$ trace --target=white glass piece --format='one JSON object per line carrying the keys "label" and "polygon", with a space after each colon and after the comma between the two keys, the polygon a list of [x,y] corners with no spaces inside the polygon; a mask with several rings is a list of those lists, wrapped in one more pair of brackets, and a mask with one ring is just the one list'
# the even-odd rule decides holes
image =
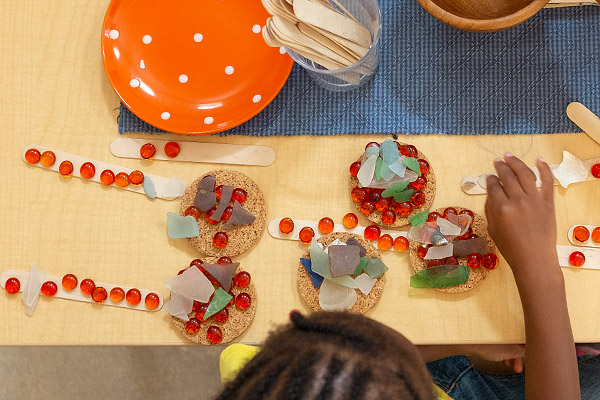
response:
{"label": "white glass piece", "polygon": [[354,289],[339,285],[327,279],[325,279],[322,284],[319,291],[319,304],[324,311],[345,311],[350,309],[357,301],[357,295],[355,289]]}
{"label": "white glass piece", "polygon": [[358,287],[364,295],[368,295],[377,281],[377,279],[370,278],[367,273],[364,273],[355,278],[355,282],[356,282]]}
{"label": "white glass piece", "polygon": [[563,151],[563,162],[556,167],[552,166],[553,175],[564,188],[573,183],[584,181],[588,175],[588,168],[585,163],[567,151]]}
{"label": "white glass piece", "polygon": [[429,248],[424,258],[424,259],[428,260],[435,259],[442,259],[453,256],[453,243],[449,243],[449,244],[441,246],[433,246]]}

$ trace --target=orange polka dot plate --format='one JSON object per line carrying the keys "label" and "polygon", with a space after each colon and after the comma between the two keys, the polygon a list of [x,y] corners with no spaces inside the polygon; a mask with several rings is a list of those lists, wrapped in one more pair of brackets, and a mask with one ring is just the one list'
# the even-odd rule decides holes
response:
{"label": "orange polka dot plate", "polygon": [[112,0],[104,20],[101,43],[105,71],[112,86],[124,104],[141,119],[163,130],[185,134],[210,134],[230,129],[252,118],[268,105],[281,89],[290,73],[293,62],[281,49],[268,47],[262,38],[261,29],[269,15],[258,0],[204,0],[200,1],[180,0],[165,1],[153,0],[138,1],[124,0]]}

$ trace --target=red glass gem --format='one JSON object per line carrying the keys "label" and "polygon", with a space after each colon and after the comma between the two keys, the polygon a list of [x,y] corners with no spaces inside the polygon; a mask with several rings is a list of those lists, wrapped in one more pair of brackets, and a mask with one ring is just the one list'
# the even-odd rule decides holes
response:
{"label": "red glass gem", "polygon": [[392,246],[393,244],[393,240],[390,234],[384,234],[379,237],[378,241],[378,245],[379,249],[384,250],[389,250]]}
{"label": "red glass gem", "polygon": [[343,218],[343,224],[346,228],[350,229],[355,228],[358,224],[358,217],[353,213],[347,213]]}
{"label": "red glass gem", "polygon": [[150,293],[146,295],[145,300],[145,305],[148,310],[152,310],[156,309],[159,305],[160,304],[160,300],[159,296],[155,293]]}
{"label": "red glass gem", "polygon": [[69,176],[72,174],[73,170],[73,165],[71,161],[65,160],[59,165],[59,173],[64,176]]}
{"label": "red glass gem", "polygon": [[46,151],[41,154],[41,158],[40,160],[42,165],[46,167],[49,167],[55,164],[56,158],[55,153],[51,151]]}
{"label": "red glass gem", "polygon": [[164,149],[165,154],[169,157],[172,158],[176,157],[179,153],[180,151],[180,145],[176,142],[171,141],[165,144]]}
{"label": "red glass gem", "polygon": [[363,202],[367,197],[368,199],[369,191],[369,190],[365,188],[361,188],[357,186],[352,189],[351,193],[351,197],[354,202],[359,203]]}
{"label": "red glass gem", "polygon": [[102,184],[108,186],[114,183],[115,179],[115,175],[114,174],[111,170],[107,169],[103,171],[102,171],[100,176],[100,180]]}
{"label": "red glass gem", "polygon": [[384,197],[381,198],[375,202],[375,206],[378,211],[383,212],[388,210],[390,206],[391,201],[391,198],[383,198]]}
{"label": "red glass gem", "polygon": [[144,175],[141,171],[137,170],[135,170],[130,173],[129,178],[130,183],[137,186],[142,184],[144,180]]}
{"label": "red glass gem", "polygon": [[200,327],[200,323],[196,318],[192,318],[187,321],[186,320],[185,327],[186,331],[191,334],[195,334],[199,331]]}
{"label": "red glass gem", "polygon": [[457,215],[457,211],[456,209],[452,207],[447,207],[449,208],[444,209],[443,214],[442,213],[443,218],[447,219],[447,216],[450,214]]}
{"label": "red glass gem", "polygon": [[592,237],[592,241],[596,243],[600,243],[600,227],[596,227],[592,232],[591,237]]}
{"label": "red glass gem", "polygon": [[222,338],[222,332],[220,328],[216,326],[210,326],[207,331],[207,337],[210,342],[214,344],[217,344],[221,342]]}
{"label": "red glass gem", "polygon": [[573,235],[574,239],[580,242],[586,242],[590,237],[590,233],[588,229],[584,226],[576,226],[573,231]]}
{"label": "red glass gem", "polygon": [[232,206],[228,206],[224,211],[222,216],[222,220],[227,221],[228,221],[231,216],[232,212],[233,212],[233,208]]}
{"label": "red glass gem", "polygon": [[142,145],[140,149],[140,153],[141,157],[145,159],[149,159],[153,157],[156,153],[156,149],[154,145],[150,143],[145,143],[147,144]]}
{"label": "red glass gem", "polygon": [[356,177],[359,170],[360,170],[361,166],[361,163],[362,162],[358,161],[351,164],[349,169],[350,173],[351,176]]}
{"label": "red glass gem", "polygon": [[19,279],[15,277],[11,277],[6,281],[5,285],[5,289],[7,293],[11,294],[15,294],[19,292],[20,288],[20,283]]}
{"label": "red glass gem", "polygon": [[223,256],[218,259],[217,264],[221,265],[225,265],[233,263],[232,262],[231,258],[227,256]]}
{"label": "red glass gem", "polygon": [[66,291],[70,291],[76,288],[78,283],[78,280],[76,276],[72,274],[67,274],[63,276],[62,281],[62,286]]}
{"label": "red glass gem", "polygon": [[428,215],[426,222],[436,222],[438,218],[441,218],[442,216],[442,215],[436,212],[430,212]]}
{"label": "red glass gem", "polygon": [[[231,297],[232,295],[232,297],[227,306],[227,307],[232,306],[235,304],[235,296],[231,290],[228,292]],[[234,284],[232,279],[232,286],[230,287],[234,287]]]}
{"label": "red glass gem", "polygon": [[125,293],[123,289],[119,287],[114,287],[110,292],[110,300],[115,303],[119,303],[120,302],[124,299],[125,295]]}
{"label": "red glass gem", "polygon": [[91,295],[96,286],[93,280],[89,279],[85,279],[81,281],[80,285],[80,289],[83,294],[87,295]]}
{"label": "red glass gem", "polygon": [[216,197],[219,202],[221,198],[223,185],[219,185],[214,189],[216,196]]}
{"label": "red glass gem", "polygon": [[427,179],[423,176],[419,176],[416,180],[410,183],[410,186],[414,189],[418,191],[424,189],[427,183]]}
{"label": "red glass gem", "polygon": [[475,219],[475,215],[474,214],[471,210],[465,209],[461,211],[460,210],[459,215],[469,215],[471,218],[470,226],[472,226]]}
{"label": "red glass gem", "polygon": [[304,227],[300,230],[299,235],[299,240],[306,244],[310,244],[315,234],[313,229],[309,227]]}
{"label": "red glass gem", "polygon": [[293,220],[287,217],[283,218],[282,218],[279,224],[279,229],[281,233],[286,234],[290,234],[294,229],[294,224]]}
{"label": "red glass gem", "polygon": [[396,219],[396,213],[390,210],[388,210],[383,212],[382,213],[382,222],[387,225],[390,225],[394,223]]}
{"label": "red glass gem", "polygon": [[108,294],[105,288],[101,287],[96,287],[92,293],[91,297],[94,302],[98,303],[102,303],[107,299],[108,295]]}
{"label": "red glass gem", "polygon": [[55,295],[57,292],[57,285],[55,282],[51,281],[47,281],[42,284],[41,289],[41,294],[47,297],[51,297]]}
{"label": "red glass gem", "polygon": [[444,260],[436,259],[432,259],[434,260],[428,260],[427,267],[428,268],[432,268],[437,266],[442,265],[444,264]]}
{"label": "red glass gem", "polygon": [[217,232],[213,237],[213,244],[215,247],[222,248],[226,246],[228,242],[228,235],[224,232]]}
{"label": "red glass gem", "polygon": [[419,164],[420,168],[421,175],[425,175],[429,172],[430,168],[430,166],[428,162],[426,160],[422,159],[418,159]]}
{"label": "red glass gem", "polygon": [[457,237],[456,239],[458,240],[462,240],[471,238],[471,234],[472,236],[473,234],[472,228],[470,228],[462,235]]}
{"label": "red glass gem", "polygon": [[177,275],[181,275],[184,271],[185,272],[186,269],[183,269],[179,271]]}
{"label": "red glass gem", "polygon": [[576,267],[579,267],[585,264],[585,257],[583,253],[579,251],[574,251],[569,257],[569,264]]}
{"label": "red glass gem", "polygon": [[493,253],[487,253],[483,258],[483,266],[487,269],[491,270],[496,268],[498,264],[498,257]]}
{"label": "red glass gem", "polygon": [[483,257],[481,254],[477,253],[473,253],[469,255],[466,257],[467,265],[471,268],[478,268],[482,265],[483,261]]}
{"label": "red glass gem", "polygon": [[385,190],[383,189],[371,189],[369,193],[369,201],[375,203],[381,199],[381,193]]}
{"label": "red glass gem", "polygon": [[85,179],[89,179],[93,177],[95,174],[95,166],[90,162],[86,162],[81,165],[80,169],[80,173],[81,177]]}
{"label": "red glass gem", "polygon": [[443,260],[443,265],[459,265],[458,259],[455,257],[448,257]]}
{"label": "red glass gem", "polygon": [[192,205],[187,208],[184,213],[184,216],[190,216],[195,217],[193,218],[197,220],[200,218],[201,214],[200,210],[199,210],[194,206]]}
{"label": "red glass gem", "polygon": [[400,144],[396,142],[396,144],[401,155],[405,156],[406,157],[410,157],[410,152],[409,148],[405,145],[400,145]]}
{"label": "red glass gem", "polygon": [[35,164],[39,162],[41,157],[39,150],[31,148],[26,151],[25,155],[25,159],[28,163],[33,164]]}
{"label": "red glass gem", "polygon": [[234,278],[234,283],[237,287],[242,288],[244,288],[250,283],[251,277],[249,273],[245,271],[240,271]]}
{"label": "red glass gem", "polygon": [[381,234],[381,229],[376,225],[370,225],[365,228],[364,233],[364,237],[368,240],[373,241],[378,240]]}
{"label": "red glass gem", "polygon": [[224,308],[213,315],[213,318],[218,322],[226,322],[228,318],[229,314],[226,308]]}
{"label": "red glass gem", "polygon": [[206,219],[208,223],[215,225],[219,223],[219,221],[217,220],[211,219],[211,217],[214,213],[216,211],[216,207],[212,207],[209,211],[206,212]]}
{"label": "red glass gem", "polygon": [[128,304],[135,306],[139,304],[141,300],[141,292],[137,289],[133,288],[129,290],[128,290],[125,297]]}
{"label": "red glass gem", "polygon": [[124,187],[128,186],[130,182],[128,173],[122,172],[121,172],[116,175],[115,180],[116,185],[120,187]]}
{"label": "red glass gem", "polygon": [[318,230],[323,234],[327,234],[332,232],[334,228],[334,223],[332,219],[328,217],[323,217],[318,223]]}
{"label": "red glass gem", "polygon": [[428,251],[428,249],[433,245],[429,244],[421,244],[417,249],[417,254],[420,258],[424,259]]}
{"label": "red glass gem", "polygon": [[418,208],[424,205],[425,203],[426,197],[424,193],[420,191],[416,191],[413,195],[411,199],[411,205]]}
{"label": "red glass gem", "polygon": [[244,292],[242,292],[237,295],[235,299],[235,303],[237,308],[241,310],[244,310],[248,308],[251,304],[251,298],[249,294]]}
{"label": "red glass gem", "polygon": [[197,311],[200,305],[200,302],[194,300],[193,303],[192,311],[193,309],[193,311]]}
{"label": "red glass gem", "polygon": [[409,246],[409,241],[406,237],[402,236],[399,236],[394,239],[393,246],[396,251],[398,251],[402,252],[407,250]]}
{"label": "red glass gem", "polygon": [[418,152],[417,148],[413,145],[408,145],[406,146],[408,149],[409,153],[409,157],[417,158],[418,156]]}
{"label": "red glass gem", "polygon": [[469,239],[474,239],[480,237],[476,234],[472,233],[468,238]]}
{"label": "red glass gem", "polygon": [[369,201],[363,201],[361,204],[360,208],[360,212],[365,215],[370,215],[375,209],[375,204]]}
{"label": "red glass gem", "polygon": [[191,267],[195,267],[199,269],[200,271],[204,272],[204,270],[202,267],[203,261],[200,259],[195,259],[191,261],[189,265]]}
{"label": "red glass gem", "polygon": [[399,216],[404,217],[410,215],[413,209],[411,203],[407,202],[403,202],[401,203],[397,203],[395,209],[396,212]]}
{"label": "red glass gem", "polygon": [[246,200],[247,196],[247,192],[243,189],[239,188],[235,188],[232,193],[231,201],[237,201],[238,203],[242,203]]}
{"label": "red glass gem", "polygon": [[593,164],[591,168],[591,174],[596,178],[600,178],[600,164]]}
{"label": "red glass gem", "polygon": [[194,317],[200,321],[205,321],[204,316],[208,306],[206,303],[199,305],[196,311],[196,316]]}
{"label": "red glass gem", "polygon": [[370,147],[380,147],[380,144],[377,142],[370,142],[365,146],[365,150]]}

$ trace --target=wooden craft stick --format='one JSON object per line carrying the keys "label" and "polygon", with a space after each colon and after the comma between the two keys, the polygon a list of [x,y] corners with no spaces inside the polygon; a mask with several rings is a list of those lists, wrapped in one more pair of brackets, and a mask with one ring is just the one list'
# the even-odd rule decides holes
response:
{"label": "wooden craft stick", "polygon": [[[562,267],[577,269],[589,269],[600,270],[600,249],[587,248],[578,246],[574,246],[556,245],[557,250],[559,265]],[[582,252],[585,257],[585,262],[582,266],[578,267],[572,266],[569,262],[569,256],[576,251]]]}
{"label": "wooden craft stick", "polygon": [[564,7],[573,6],[578,6],[599,5],[600,3],[593,1],[570,0],[550,0],[545,7],[548,8]]}
{"label": "wooden craft stick", "polygon": [[333,1],[347,16],[353,20],[358,23],[360,23],[342,4],[337,0],[333,0]]}
{"label": "wooden craft stick", "polygon": [[[600,243],[597,243],[592,240],[592,234],[593,230],[599,227],[598,225],[572,225],[568,232],[568,238],[571,243],[576,246],[587,247],[591,247],[600,248]],[[584,226],[590,232],[590,236],[586,242],[580,242],[574,238],[573,233],[574,229],[579,226]]]}
{"label": "wooden craft stick", "polygon": [[[282,218],[277,218],[270,221],[268,225],[268,231],[271,236],[277,239],[290,240],[294,240],[299,241],[299,233],[303,227],[308,227],[312,228],[317,239],[323,236],[318,229],[318,222],[312,221],[293,219],[294,225],[294,230],[289,234],[283,234],[279,229],[279,224]],[[350,229],[341,224],[334,224],[333,232],[343,232],[352,233],[361,236],[365,235],[364,234],[365,227],[360,226]],[[381,235],[388,234],[394,239],[400,236],[406,237],[408,231],[399,231],[395,230],[381,229]],[[393,247],[388,250],[392,251],[396,251]],[[377,245],[374,241],[374,244],[377,248]]]}
{"label": "wooden craft stick", "polygon": [[600,144],[600,118],[597,116],[581,103],[574,102],[569,104],[566,111],[567,115],[572,121],[595,141]]}
{"label": "wooden craft stick", "polygon": [[302,22],[298,23],[298,28],[300,31],[302,33],[326,47],[333,51],[345,59],[351,64],[359,60],[354,54],[349,52],[348,50],[319,32],[310,26]]}
{"label": "wooden craft stick", "polygon": [[225,164],[269,166],[275,161],[275,152],[271,147],[265,146],[212,143],[208,143],[188,141],[177,141],[180,147],[180,152],[176,157],[172,158],[168,157],[164,151],[164,145],[170,141],[165,140],[149,139],[117,138],[112,141],[110,148],[111,153],[116,157],[141,159],[140,150],[141,146],[147,143],[153,144],[157,150],[152,160],[164,160],[182,162],[195,162]]}

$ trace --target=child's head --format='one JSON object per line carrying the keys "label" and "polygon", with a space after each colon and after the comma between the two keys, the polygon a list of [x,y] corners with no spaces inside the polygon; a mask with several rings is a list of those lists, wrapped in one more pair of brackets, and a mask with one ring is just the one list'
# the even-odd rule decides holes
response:
{"label": "child's head", "polygon": [[324,399],[434,399],[432,380],[416,347],[399,333],[377,322],[360,315],[338,312],[319,312],[305,317],[293,311],[290,317],[292,322],[271,334],[258,354],[240,372],[235,380],[228,384],[218,399]]}

